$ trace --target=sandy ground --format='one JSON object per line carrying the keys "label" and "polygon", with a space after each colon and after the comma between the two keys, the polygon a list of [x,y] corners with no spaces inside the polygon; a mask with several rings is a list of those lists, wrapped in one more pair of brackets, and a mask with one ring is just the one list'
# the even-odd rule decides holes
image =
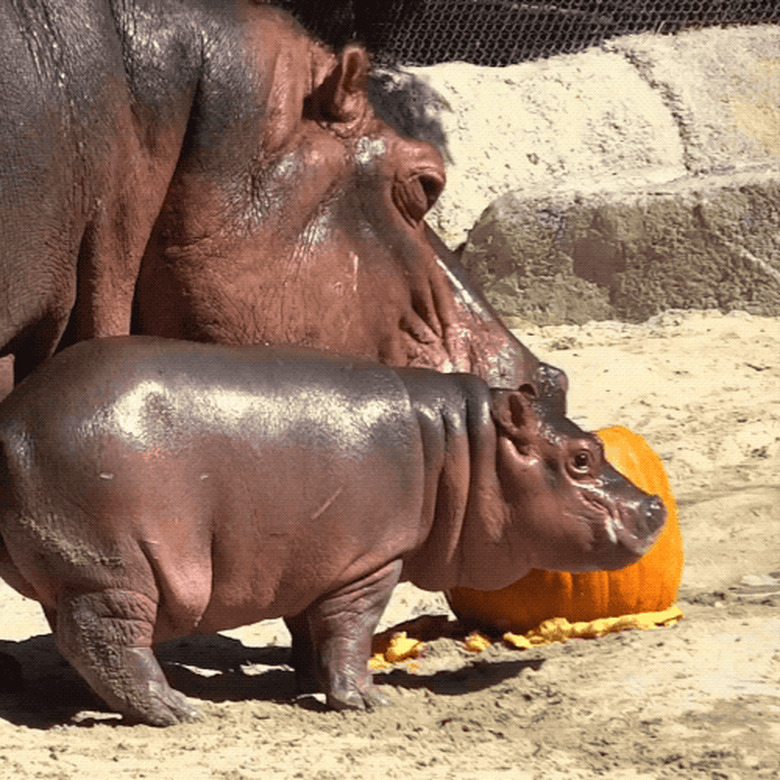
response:
{"label": "sandy ground", "polygon": [[[518,333],[541,356],[570,374],[570,413],[586,428],[621,423],[643,433],[665,459],[679,503],[687,560],[680,601],[687,618],[673,628],[633,632],[521,651],[496,645],[479,655],[468,653],[455,635],[431,640],[417,670],[403,663],[378,677],[393,705],[370,713],[331,714],[314,699],[294,703],[286,631],[275,622],[163,647],[160,654],[173,685],[200,702],[202,721],[163,730],[123,724],[106,712],[57,654],[38,607],[0,586],[0,651],[13,654],[22,664],[27,687],[20,693],[0,693],[0,778],[272,778],[492,778],[582,778],[605,775],[615,778],[780,778],[780,356],[780,321],[743,314],[672,313],[642,325],[603,323],[578,327],[527,328]],[[382,624],[386,628],[423,613],[447,614],[443,597],[404,586],[397,591]]]}

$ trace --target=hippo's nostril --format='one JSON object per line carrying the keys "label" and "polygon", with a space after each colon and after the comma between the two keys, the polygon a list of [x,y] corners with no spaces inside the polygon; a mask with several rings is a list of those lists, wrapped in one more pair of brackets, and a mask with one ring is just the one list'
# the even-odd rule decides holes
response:
{"label": "hippo's nostril", "polygon": [[645,512],[645,521],[649,532],[653,533],[659,530],[664,524],[667,514],[665,506],[662,500],[657,496],[651,496],[647,501]]}

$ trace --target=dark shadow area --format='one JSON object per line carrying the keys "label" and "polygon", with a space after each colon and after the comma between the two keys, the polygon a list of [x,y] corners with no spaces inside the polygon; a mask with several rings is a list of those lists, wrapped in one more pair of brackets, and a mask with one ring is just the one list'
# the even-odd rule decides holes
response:
{"label": "dark shadow area", "polygon": [[429,614],[424,614],[409,619],[386,629],[375,636],[375,643],[383,638],[389,638],[398,632],[406,632],[408,636],[413,637],[420,641],[427,642],[442,638],[464,637],[470,629],[458,620],[453,620],[444,614],[433,615]]}
{"label": "dark shadow area", "polygon": [[375,675],[375,682],[381,686],[386,685],[408,689],[426,689],[437,695],[453,696],[480,691],[493,687],[510,678],[515,677],[527,668],[537,672],[542,666],[545,660],[540,658],[524,660],[491,660],[481,659],[470,662],[462,668],[438,671],[430,675],[412,673],[399,666],[385,673]]}
{"label": "dark shadow area", "polygon": [[244,645],[240,640],[221,635],[192,636],[166,642],[155,647],[155,654],[163,667],[174,664],[191,666],[223,673],[232,672],[246,665],[279,666],[289,664],[290,646],[266,646],[254,647]]}
{"label": "dark shadow area", "polygon": [[[289,658],[289,647],[246,647],[238,640],[220,635],[204,637],[188,637],[159,645],[154,651],[172,687],[197,700],[220,702],[252,699],[274,701],[292,700],[295,696],[294,672],[287,665]],[[0,718],[18,726],[42,729],[73,722],[75,716],[85,710],[107,714],[111,712],[60,654],[57,650],[53,636],[49,634],[17,642],[0,640]],[[93,725],[95,718],[77,718],[79,725]]]}
{"label": "dark shadow area", "polygon": [[[286,646],[248,647],[239,640],[221,635],[183,638],[162,644],[156,648],[157,657],[172,687],[195,700],[217,702],[255,700],[292,704],[314,711],[324,711],[322,702],[311,696],[296,698],[294,673],[289,664],[290,648]],[[93,725],[98,722],[120,725],[121,719],[111,713],[57,651],[53,636],[48,634],[21,641],[0,641],[0,718],[18,726],[45,729],[64,724]],[[374,674],[377,684],[409,689],[426,689],[435,694],[450,696],[489,688],[528,669],[538,670],[545,661],[540,658],[520,660],[465,655],[447,659],[449,668],[430,673],[413,673],[403,666]],[[383,636],[402,631],[430,643],[464,636],[463,626],[442,616],[423,616],[388,629]],[[436,657],[436,647],[431,646],[431,658]]]}
{"label": "dark shadow area", "polygon": [[0,718],[18,726],[40,729],[46,729],[72,721],[75,715],[83,710],[106,711],[105,705],[94,695],[82,679],[63,658],[56,648],[53,635],[48,634],[17,642],[0,640],[0,656],[13,659],[19,665],[14,668],[21,671],[21,679],[3,677],[0,681]]}
{"label": "dark shadow area", "polygon": [[189,637],[159,645],[155,650],[159,661],[171,686],[190,697],[216,702],[250,700],[281,701],[295,699],[295,676],[290,663],[290,648],[285,646],[247,647],[239,640],[219,635],[203,637]]}

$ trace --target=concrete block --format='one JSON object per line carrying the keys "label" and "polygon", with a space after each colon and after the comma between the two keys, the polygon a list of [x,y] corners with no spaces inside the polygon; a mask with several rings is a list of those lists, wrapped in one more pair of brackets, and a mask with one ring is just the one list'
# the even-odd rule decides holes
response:
{"label": "concrete block", "polygon": [[493,202],[471,232],[461,259],[502,316],[510,322],[529,320],[539,324],[575,323],[612,318],[638,322],[668,308],[743,310],[756,314],[780,316],[780,165],[736,174],[685,178],[663,185],[644,185],[632,188],[560,188],[549,192],[527,191],[508,193]]}

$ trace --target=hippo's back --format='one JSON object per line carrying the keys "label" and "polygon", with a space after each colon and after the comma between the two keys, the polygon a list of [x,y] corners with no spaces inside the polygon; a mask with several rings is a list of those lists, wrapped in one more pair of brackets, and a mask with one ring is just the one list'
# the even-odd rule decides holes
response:
{"label": "hippo's back", "polygon": [[394,370],[380,364],[298,348],[280,347],[235,347],[135,336],[93,340],[77,344],[53,357],[17,387],[2,405],[1,425],[16,428],[23,422],[40,437],[60,430],[74,441],[109,433],[120,438],[135,449],[192,444],[192,437],[229,436],[248,441],[255,432],[265,441],[282,438],[289,445],[337,447],[357,457],[362,450],[400,442],[414,421],[407,389]]}
{"label": "hippo's back", "polygon": [[333,356],[301,348],[235,347],[144,337],[116,337],[78,343],[54,356],[20,384],[0,405],[0,436],[8,478],[26,497],[28,511],[57,511],[64,500],[75,506],[111,506],[100,522],[121,524],[165,511],[159,495],[169,496],[168,505],[175,504],[175,495],[208,524],[227,522],[234,496],[253,495],[244,505],[263,505],[267,512],[316,514],[322,492],[340,493],[342,505],[351,494],[357,503],[374,482],[388,495],[404,496],[403,503],[417,501],[422,458],[421,432],[405,386],[393,369],[369,361]]}

